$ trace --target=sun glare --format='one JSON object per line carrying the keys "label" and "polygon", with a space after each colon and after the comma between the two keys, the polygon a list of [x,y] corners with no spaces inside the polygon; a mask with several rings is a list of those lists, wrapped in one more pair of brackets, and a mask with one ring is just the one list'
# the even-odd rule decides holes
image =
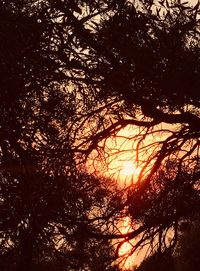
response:
{"label": "sun glare", "polygon": [[[123,259],[120,264],[121,270],[134,270],[133,267],[136,262],[136,256],[133,254],[131,252],[134,247],[135,243],[135,240],[131,240],[124,243],[120,248],[119,252],[119,256],[123,257]],[[127,216],[123,221],[120,222],[120,232],[123,234],[132,231],[132,229],[130,225],[130,220]]]}
{"label": "sun glare", "polygon": [[[145,164],[153,152],[157,150],[153,144],[150,144],[156,140],[160,141],[160,138],[165,138],[168,134],[159,135],[161,134],[150,134],[145,137],[141,150],[136,153],[137,146],[138,142],[143,135],[139,128],[132,127],[128,127],[123,129],[116,135],[107,139],[102,142],[102,152],[96,151],[92,153],[93,157],[89,159],[91,172],[93,172],[98,175],[107,177],[116,180],[116,182],[122,189],[129,187],[137,183],[139,178],[143,179],[142,178],[148,171],[152,164],[145,168]],[[134,240],[124,242],[120,248],[119,253],[120,258],[118,262],[122,271],[129,270],[135,270],[133,267],[140,263],[144,256],[144,249],[136,255],[133,253],[136,240]],[[129,216],[118,223],[118,227],[121,233],[126,233],[134,230],[131,225]],[[139,176],[142,170],[143,176]],[[147,147],[148,152],[145,151]]]}
{"label": "sun glare", "polygon": [[131,161],[127,161],[125,162],[124,162],[122,166],[121,175],[123,175],[128,177],[134,175],[139,175],[140,171],[140,169],[135,166],[134,165]]}

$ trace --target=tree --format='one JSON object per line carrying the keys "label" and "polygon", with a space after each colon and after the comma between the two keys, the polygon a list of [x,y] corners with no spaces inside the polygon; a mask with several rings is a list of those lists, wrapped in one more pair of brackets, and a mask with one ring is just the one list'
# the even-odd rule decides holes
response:
{"label": "tree", "polygon": [[137,271],[145,271],[162,270],[170,270],[175,271],[174,262],[174,260],[171,254],[164,254],[164,255],[157,253],[159,254],[155,254],[144,260],[141,264],[136,270]]}
{"label": "tree", "polygon": [[176,265],[176,270],[178,271],[182,271],[193,270],[198,269],[200,264],[199,261],[199,214],[197,211],[189,220],[183,221],[182,226],[180,229],[181,230],[177,245],[174,252],[174,257]]}
{"label": "tree", "polygon": [[[137,242],[132,252],[148,240],[153,241],[158,240],[156,248],[161,251],[175,245],[179,221],[190,213],[190,208],[197,209],[199,205],[198,189],[199,173],[199,70],[199,4],[192,7],[185,3],[164,1],[159,3],[152,1],[142,1],[137,2],[123,0],[81,1],[49,1],[12,1],[8,4],[1,0],[2,19],[1,44],[2,95],[1,112],[2,117],[1,126],[2,203],[5,207],[2,216],[2,240],[7,240],[3,246],[6,254],[7,243],[14,244],[10,239],[13,233],[17,244],[27,252],[28,239],[36,240],[32,233],[30,210],[42,217],[50,205],[54,212],[46,219],[38,238],[44,233],[46,223],[54,229],[62,224],[67,242],[72,239],[68,231],[72,231],[75,239],[77,230],[88,228],[88,240],[121,238],[122,242],[138,237]],[[93,150],[103,153],[104,140],[111,136],[117,137],[117,132],[129,125],[139,128],[137,134],[131,137],[138,165],[142,168],[137,184],[131,186],[124,191],[119,191],[109,179],[110,187],[104,178],[95,179],[84,172],[80,173],[80,162],[84,163]],[[133,231],[126,234],[119,234],[116,226],[117,218],[126,215],[131,217]],[[91,212],[96,204],[103,213],[91,221]],[[80,191],[83,192],[81,209],[74,205]],[[25,269],[23,256],[30,259],[32,252],[26,256],[20,251],[22,259],[18,269]],[[169,228],[174,234],[173,242],[165,242]],[[25,216],[17,215],[23,206],[29,206]],[[8,213],[13,220],[10,228],[5,229]],[[37,182],[41,182],[42,193],[38,192]],[[16,199],[10,209],[9,202],[10,198]],[[40,213],[40,206],[39,202],[46,206]],[[78,244],[73,239],[73,248]],[[11,255],[17,252],[16,245]],[[153,142],[146,141],[153,136]],[[25,197],[30,194],[32,201]],[[76,212],[81,216],[76,219]],[[19,229],[20,224],[22,229],[22,235]],[[51,202],[57,202],[56,206]],[[91,183],[98,185],[94,187]]]}
{"label": "tree", "polygon": [[[0,110],[1,114],[0,127],[1,166],[0,177],[0,264],[1,270],[26,270],[45,269],[49,264],[70,270],[86,269],[95,271],[94,260],[105,270],[114,270],[114,265],[110,265],[115,257],[114,251],[110,247],[110,241],[95,240],[90,231],[99,234],[103,231],[107,233],[107,228],[102,228],[104,221],[111,224],[116,213],[116,203],[121,201],[120,197],[114,194],[120,193],[113,181],[106,179],[98,180],[76,165],[74,154],[75,145],[74,138],[79,131],[74,124],[80,117],[80,111],[83,107],[80,95],[71,91],[67,79],[53,55],[55,39],[51,36],[55,34],[54,29],[59,23],[55,22],[57,14],[53,9],[49,10],[51,3],[39,1],[13,0],[8,3],[0,0],[1,25],[0,38],[1,42],[0,63],[1,76],[0,81],[1,89],[0,93],[1,99]],[[117,201],[108,207],[108,203],[114,196]],[[113,214],[112,218],[109,213]]]}
{"label": "tree", "polygon": [[[59,40],[65,40],[65,46],[58,46],[58,52],[57,57],[66,64],[64,57],[71,55],[69,78],[74,84],[74,88],[82,92],[89,106],[87,114],[82,123],[88,125],[93,117],[91,129],[81,135],[81,142],[78,146],[77,151],[87,156],[94,149],[102,149],[102,141],[112,135],[116,136],[117,132],[128,125],[139,127],[139,133],[131,138],[138,142],[134,148],[136,152],[136,161],[142,168],[137,185],[129,190],[127,202],[128,210],[127,215],[131,215],[133,226],[140,225],[138,229],[126,235],[120,236],[129,239],[134,238],[140,234],[143,238],[139,239],[138,246],[147,238],[155,238],[158,233],[158,228],[165,234],[170,225],[174,225],[174,233],[176,237],[176,228],[181,218],[189,213],[191,208],[197,208],[198,201],[199,161],[199,94],[198,90],[200,65],[199,58],[199,3],[192,7],[187,3],[163,1],[159,3],[152,1],[141,1],[138,5],[129,1],[103,1],[91,3],[82,1],[75,2],[80,8],[84,7],[86,11],[81,14],[67,8],[67,2],[56,1],[55,7],[62,16],[62,32]],[[179,196],[179,186],[175,190],[165,182],[165,190],[171,201],[169,210],[161,196],[162,179],[172,179],[174,185],[184,185],[187,177],[189,189],[184,188]],[[157,214],[155,218],[152,214],[161,203],[163,213],[162,218],[167,214],[163,221]],[[149,193],[157,193],[159,200],[149,196],[145,211],[142,204]],[[140,199],[138,209],[142,209],[139,215],[135,215],[135,198]],[[145,141],[152,135],[159,136],[153,143],[146,144]],[[155,181],[158,187],[151,192]],[[176,166],[168,166],[176,160]],[[73,29],[73,33],[69,34],[68,28]],[[144,213],[148,223],[144,222],[143,217]],[[152,203],[155,210],[149,209]],[[148,156],[142,158],[148,151]],[[182,200],[175,200],[178,196]],[[64,34],[69,37],[64,39]],[[193,203],[193,195],[196,199]],[[162,139],[159,135],[164,134]]]}

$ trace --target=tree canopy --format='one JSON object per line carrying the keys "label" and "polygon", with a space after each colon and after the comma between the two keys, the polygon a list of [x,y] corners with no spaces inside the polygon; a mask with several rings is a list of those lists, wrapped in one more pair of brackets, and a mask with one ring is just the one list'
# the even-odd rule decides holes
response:
{"label": "tree canopy", "polygon": [[[200,94],[199,90],[200,80],[199,16],[200,12],[199,3],[194,4],[178,1],[153,1],[103,0],[99,1],[61,0],[13,0],[8,2],[0,0],[0,33],[0,95],[1,99],[0,110],[1,114],[0,127],[1,166],[0,201],[0,239],[2,266],[5,270],[26,270],[28,265],[54,261],[61,263],[69,270],[97,270],[94,262],[99,261],[99,270],[115,270],[111,263],[117,256],[110,240],[117,239],[119,244],[115,250],[119,252],[120,247],[126,240],[137,239],[131,253],[148,242],[155,244],[154,249],[162,252],[175,246],[180,221],[199,209],[199,160]],[[133,142],[132,150],[135,154],[135,162],[141,169],[137,183],[131,185],[124,190],[119,188],[115,180],[98,175],[90,175],[87,169],[87,162],[94,150],[104,156],[106,139],[117,137],[119,131],[131,126],[138,131],[125,138]],[[124,234],[120,233],[118,227],[120,219],[127,216],[131,219],[132,231]],[[169,232],[174,234],[169,241]]]}

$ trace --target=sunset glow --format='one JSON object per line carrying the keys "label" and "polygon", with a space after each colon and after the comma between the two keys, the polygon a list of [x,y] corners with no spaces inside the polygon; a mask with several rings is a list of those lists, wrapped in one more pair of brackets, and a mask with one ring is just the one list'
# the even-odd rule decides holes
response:
{"label": "sunset glow", "polygon": [[123,164],[121,172],[121,175],[127,176],[138,175],[140,173],[140,169],[135,166],[134,165],[131,161],[125,161]]}
{"label": "sunset glow", "polygon": [[[122,246],[120,248],[119,252],[119,256],[123,257],[123,259],[121,262],[120,266],[121,270],[130,270],[135,265],[136,257],[135,255],[131,253],[131,252],[134,247],[135,241],[133,240],[123,243]],[[127,216],[122,222],[121,220],[120,227],[120,232],[123,234],[129,232],[133,230],[130,225],[130,220]]]}

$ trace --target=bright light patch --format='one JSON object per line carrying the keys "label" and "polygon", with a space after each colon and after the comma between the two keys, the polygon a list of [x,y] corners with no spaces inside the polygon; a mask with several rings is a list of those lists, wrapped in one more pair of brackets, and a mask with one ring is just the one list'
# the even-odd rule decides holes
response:
{"label": "bright light patch", "polygon": [[[124,243],[120,248],[119,251],[119,256],[121,256],[123,258],[120,264],[120,270],[134,270],[133,267],[135,263],[136,259],[136,256],[130,252],[134,249],[135,241],[134,239]],[[125,234],[132,231],[133,230],[130,224],[130,218],[127,217],[121,221],[120,230],[121,234]]]}
{"label": "bright light patch", "polygon": [[124,162],[122,167],[121,174],[122,175],[126,176],[139,175],[140,171],[140,169],[134,166],[134,165],[131,161],[128,161]]}

